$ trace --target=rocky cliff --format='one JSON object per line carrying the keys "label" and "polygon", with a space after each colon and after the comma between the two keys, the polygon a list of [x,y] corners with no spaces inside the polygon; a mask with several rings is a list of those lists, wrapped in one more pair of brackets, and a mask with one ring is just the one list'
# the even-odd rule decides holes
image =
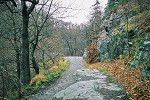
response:
{"label": "rocky cliff", "polygon": [[107,62],[116,59],[122,59],[126,58],[127,59],[131,59],[129,63],[128,63],[126,67],[130,67],[130,70],[135,69],[133,68],[139,67],[142,63],[144,68],[142,74],[145,78],[150,79],[150,5],[148,3],[148,6],[149,8],[141,11],[140,5],[136,2],[134,2],[134,0],[129,1],[131,2],[127,2],[123,4],[118,5],[118,6],[111,10],[106,12],[105,15],[104,20],[102,24],[103,30],[99,32],[98,38],[99,37],[97,44],[97,49],[98,49],[100,53],[99,56],[100,62]]}

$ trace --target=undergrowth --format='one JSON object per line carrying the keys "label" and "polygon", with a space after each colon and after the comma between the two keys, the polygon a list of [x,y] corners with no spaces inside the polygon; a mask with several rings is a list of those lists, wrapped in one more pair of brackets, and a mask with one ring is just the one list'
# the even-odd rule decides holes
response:
{"label": "undergrowth", "polygon": [[[22,94],[22,98],[26,99],[33,95],[39,88],[46,86],[44,85],[46,85],[55,78],[59,77],[61,75],[62,71],[63,71],[70,68],[71,67],[69,67],[71,63],[70,63],[69,59],[64,58],[60,57],[62,58],[57,58],[56,60],[56,64],[52,64],[52,62],[50,61],[46,62],[46,68],[47,66],[46,70],[40,62],[40,64],[41,68],[40,66],[40,71],[39,75],[37,75],[34,77],[32,79],[29,85],[30,86],[26,86],[21,89]],[[16,97],[15,95],[10,99],[12,100],[16,100],[17,95]],[[64,62],[64,59],[66,59],[66,62]]]}

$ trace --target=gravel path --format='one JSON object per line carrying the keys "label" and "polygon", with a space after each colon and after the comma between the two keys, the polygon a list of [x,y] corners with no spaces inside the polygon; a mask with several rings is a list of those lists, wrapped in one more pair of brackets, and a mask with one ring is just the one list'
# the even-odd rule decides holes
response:
{"label": "gravel path", "polygon": [[40,90],[39,93],[36,94],[32,96],[29,100],[128,100],[129,97],[125,95],[121,92],[119,91],[122,91],[122,88],[118,87],[116,84],[108,82],[108,77],[103,73],[98,70],[86,69],[83,68],[82,57],[68,57],[71,63],[70,67],[71,68],[63,72],[61,76],[57,79],[50,83],[51,84],[47,86]]}

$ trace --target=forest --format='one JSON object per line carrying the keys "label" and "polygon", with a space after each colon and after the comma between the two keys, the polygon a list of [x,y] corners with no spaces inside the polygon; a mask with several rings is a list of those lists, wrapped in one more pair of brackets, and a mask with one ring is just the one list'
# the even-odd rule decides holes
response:
{"label": "forest", "polygon": [[70,22],[65,22],[53,16],[59,16],[69,9],[69,7],[61,7],[60,3],[52,0],[17,0],[13,1],[9,0],[0,0],[0,27],[1,25],[0,34],[0,57],[1,55],[0,62],[0,78],[1,86],[0,92],[1,96],[7,97],[9,92],[10,93],[17,89],[15,88],[20,88],[20,85],[28,85],[30,82],[32,77],[39,73],[40,67],[39,63],[43,64],[44,68],[46,68],[46,63],[50,61],[54,64],[57,58],[65,56],[83,56],[85,41],[87,41],[81,38],[85,38],[85,32],[83,31],[84,25],[73,24]]}
{"label": "forest", "polygon": [[[91,11],[87,23],[75,24],[71,22],[66,22],[62,19],[68,17],[65,12],[71,12],[78,9],[67,6],[63,6],[59,0],[0,0],[0,100],[10,99],[13,100],[30,97],[34,92],[38,91],[38,88],[41,86],[47,85],[52,79],[61,75],[62,71],[69,68],[70,62],[68,59],[64,59],[63,57],[72,56],[83,56],[83,60],[86,61],[86,66],[93,68],[100,69],[96,66],[104,66],[104,70],[108,70],[115,77],[117,77],[113,79],[127,88],[127,92],[133,97],[133,100],[146,100],[150,99],[150,29],[150,0],[108,0],[107,6],[103,12],[99,0],[94,0],[97,2],[91,7]],[[130,83],[126,83],[126,81],[130,81]],[[135,81],[137,83],[135,86]]]}

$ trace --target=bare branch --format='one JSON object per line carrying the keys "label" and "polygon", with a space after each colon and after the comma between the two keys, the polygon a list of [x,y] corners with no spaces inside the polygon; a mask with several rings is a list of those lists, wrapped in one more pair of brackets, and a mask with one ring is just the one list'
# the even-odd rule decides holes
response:
{"label": "bare branch", "polygon": [[[34,0],[35,2],[32,2],[32,3],[30,7],[27,12],[28,12],[28,15],[31,14],[31,13],[35,7],[35,5],[39,3],[39,0],[36,1],[37,0]],[[28,0],[28,1],[29,1],[30,0]],[[32,1],[33,1],[33,0],[32,0]]]}
{"label": "bare branch", "polygon": [[39,3],[39,0],[24,0],[27,1],[31,2],[31,3],[36,5],[37,4]]}

